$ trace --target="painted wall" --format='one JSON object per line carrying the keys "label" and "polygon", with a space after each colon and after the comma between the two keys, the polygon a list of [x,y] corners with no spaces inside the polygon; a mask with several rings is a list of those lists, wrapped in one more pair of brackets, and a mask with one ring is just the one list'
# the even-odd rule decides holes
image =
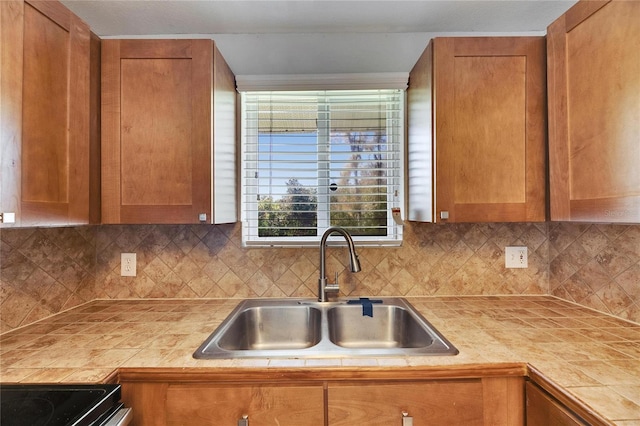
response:
{"label": "painted wall", "polygon": [[[245,249],[241,247],[241,229],[238,225],[208,225],[178,226],[156,225],[104,226],[40,229],[3,229],[0,233],[0,329],[4,332],[97,298],[179,298],[314,297],[317,292],[319,254],[317,249]],[[370,295],[391,296],[453,295],[551,294],[640,323],[640,224],[627,226],[559,223],[481,224],[438,225],[411,223],[405,227],[405,242],[401,248],[359,248],[362,272],[355,274],[348,273],[348,258],[341,248],[328,249],[327,274],[331,279],[336,271],[340,272],[341,295],[354,296]],[[526,245],[529,250],[529,269],[504,269],[504,248],[508,245]],[[138,277],[119,277],[121,252],[137,252]]]}

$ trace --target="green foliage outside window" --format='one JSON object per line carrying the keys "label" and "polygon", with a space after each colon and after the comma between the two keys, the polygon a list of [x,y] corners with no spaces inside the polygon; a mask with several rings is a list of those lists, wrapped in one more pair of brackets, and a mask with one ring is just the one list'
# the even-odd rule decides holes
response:
{"label": "green foliage outside window", "polygon": [[[387,181],[384,165],[385,136],[375,133],[347,132],[333,135],[332,143],[348,144],[350,149],[345,164],[336,168],[340,175],[334,181],[329,200],[329,218],[331,226],[340,226],[347,229],[352,235],[367,236],[385,236],[387,232]],[[317,209],[318,203],[317,188],[302,185],[297,179],[291,178],[286,182],[287,194],[278,199],[268,196],[260,199],[258,203],[258,215],[259,237],[317,236]]]}

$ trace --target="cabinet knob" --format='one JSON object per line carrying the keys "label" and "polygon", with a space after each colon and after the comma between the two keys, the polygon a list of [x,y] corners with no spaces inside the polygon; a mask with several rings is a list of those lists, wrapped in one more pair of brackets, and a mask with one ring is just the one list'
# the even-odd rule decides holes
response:
{"label": "cabinet knob", "polygon": [[0,212],[0,223],[15,223],[15,213],[9,212]]}
{"label": "cabinet knob", "polygon": [[402,426],[413,426],[413,417],[412,417],[408,415],[410,413],[403,411],[402,414]]}
{"label": "cabinet knob", "polygon": [[249,426],[248,415],[244,414],[246,415],[242,415],[242,418],[238,420],[237,426]]}

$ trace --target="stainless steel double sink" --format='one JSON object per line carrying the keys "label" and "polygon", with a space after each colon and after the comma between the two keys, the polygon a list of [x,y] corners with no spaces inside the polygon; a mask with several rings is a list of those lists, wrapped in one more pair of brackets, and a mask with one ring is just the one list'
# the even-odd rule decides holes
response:
{"label": "stainless steel double sink", "polygon": [[334,302],[320,302],[309,299],[249,299],[242,301],[193,354],[193,358],[208,359],[260,357],[267,358],[319,358],[365,356],[450,355],[456,355],[459,351],[437,331],[409,302],[402,298],[361,298],[338,300]]}

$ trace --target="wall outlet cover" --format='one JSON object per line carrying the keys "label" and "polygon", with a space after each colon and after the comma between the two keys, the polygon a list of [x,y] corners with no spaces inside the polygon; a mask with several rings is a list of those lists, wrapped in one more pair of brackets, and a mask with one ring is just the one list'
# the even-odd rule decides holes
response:
{"label": "wall outlet cover", "polygon": [[505,247],[505,268],[528,268],[528,248],[525,246],[513,246],[511,247]]}
{"label": "wall outlet cover", "polygon": [[125,276],[134,277],[136,276],[136,253],[121,253],[121,276]]}

